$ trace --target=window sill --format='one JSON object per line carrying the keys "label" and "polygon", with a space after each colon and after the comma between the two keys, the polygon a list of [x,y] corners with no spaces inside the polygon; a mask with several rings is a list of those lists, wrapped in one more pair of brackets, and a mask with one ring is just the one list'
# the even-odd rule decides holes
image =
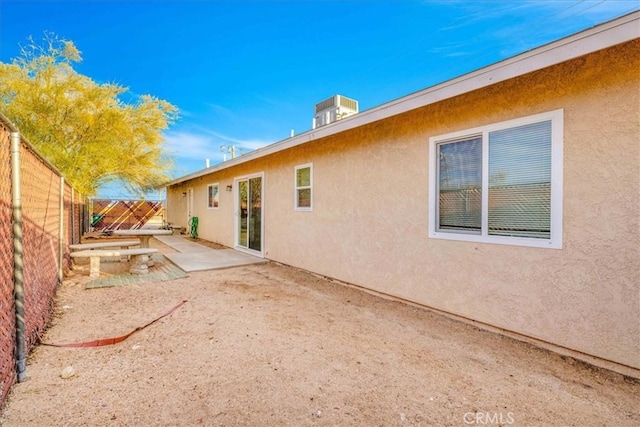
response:
{"label": "window sill", "polygon": [[526,238],[514,237],[492,236],[488,236],[469,234],[465,234],[446,232],[430,232],[428,237],[434,239],[462,241],[477,243],[482,243],[517,246],[556,249],[562,249],[562,241],[559,239],[546,239]]}

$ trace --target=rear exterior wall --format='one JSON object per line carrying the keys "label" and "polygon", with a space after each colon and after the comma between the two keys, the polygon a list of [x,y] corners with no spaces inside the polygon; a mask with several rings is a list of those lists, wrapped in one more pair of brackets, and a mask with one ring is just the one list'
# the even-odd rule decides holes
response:
{"label": "rear exterior wall", "polygon": [[[234,243],[233,192],[225,191],[235,177],[264,171],[264,257],[304,269],[594,357],[636,370],[640,368],[640,254],[639,243],[640,157],[640,44],[637,40],[543,70],[293,148],[168,188],[168,221],[186,224],[186,199],[181,193],[194,188],[194,214],[200,218],[199,237],[233,247]],[[429,137],[559,109],[564,109],[563,249],[551,249],[430,239],[428,235]],[[313,163],[313,211],[294,211],[294,166]],[[220,208],[206,209],[206,185],[220,184]]]}

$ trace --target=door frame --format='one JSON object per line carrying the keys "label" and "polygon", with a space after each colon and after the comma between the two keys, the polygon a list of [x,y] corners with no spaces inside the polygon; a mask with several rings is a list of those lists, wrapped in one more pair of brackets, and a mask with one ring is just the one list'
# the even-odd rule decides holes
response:
{"label": "door frame", "polygon": [[[239,251],[263,258],[264,258],[265,246],[265,228],[264,223],[265,201],[265,175],[263,171],[256,173],[235,177],[233,182],[234,208],[234,248]],[[261,240],[260,251],[258,251],[245,247],[239,245],[239,234],[240,212],[239,189],[239,181],[247,181],[247,186],[250,179],[261,177],[261,208],[260,212],[261,216],[260,220],[261,230]],[[249,231],[247,227],[247,234]]]}

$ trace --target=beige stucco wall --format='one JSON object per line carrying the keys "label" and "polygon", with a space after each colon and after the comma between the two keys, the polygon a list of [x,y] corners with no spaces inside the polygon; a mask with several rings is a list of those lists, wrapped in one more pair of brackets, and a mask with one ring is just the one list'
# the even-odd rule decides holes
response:
{"label": "beige stucco wall", "polygon": [[[640,43],[636,41],[449,100],[300,146],[168,189],[168,214],[170,222],[186,222],[185,199],[179,195],[189,187],[195,188],[195,213],[200,219],[200,237],[233,247],[233,199],[225,189],[237,175],[265,172],[265,257],[490,325],[640,370],[640,230],[639,223],[640,179]],[[564,109],[564,202],[563,249],[559,250],[429,239],[428,234],[428,193],[429,137],[557,109]],[[313,162],[313,212],[296,212],[293,208],[295,165]],[[219,210],[206,210],[206,184],[220,182],[221,197]]]}

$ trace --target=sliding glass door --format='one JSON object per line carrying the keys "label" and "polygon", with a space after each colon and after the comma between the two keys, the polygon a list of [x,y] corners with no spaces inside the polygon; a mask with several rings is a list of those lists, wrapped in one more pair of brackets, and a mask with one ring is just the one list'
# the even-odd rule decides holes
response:
{"label": "sliding glass door", "polygon": [[236,197],[236,246],[241,249],[256,253],[262,257],[262,239],[263,201],[263,174],[235,179]]}

